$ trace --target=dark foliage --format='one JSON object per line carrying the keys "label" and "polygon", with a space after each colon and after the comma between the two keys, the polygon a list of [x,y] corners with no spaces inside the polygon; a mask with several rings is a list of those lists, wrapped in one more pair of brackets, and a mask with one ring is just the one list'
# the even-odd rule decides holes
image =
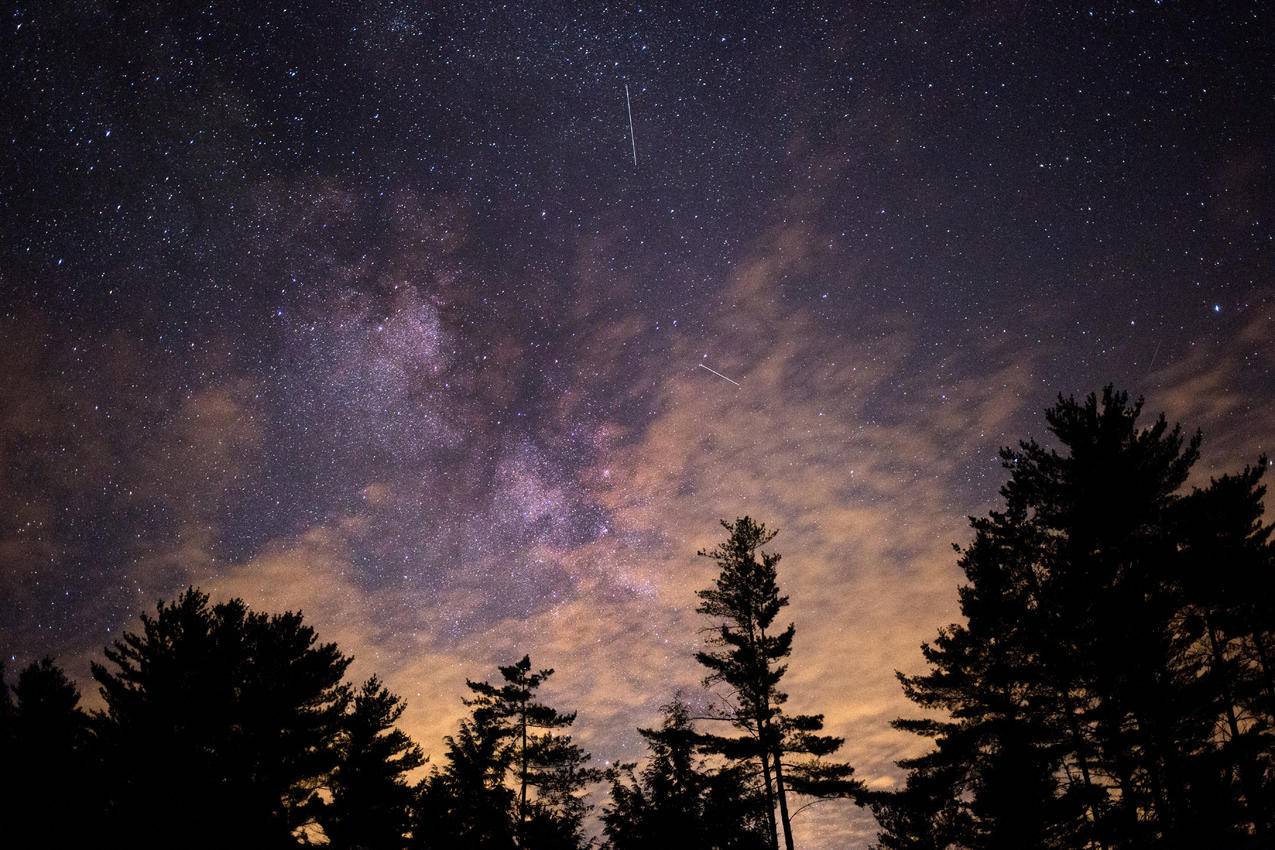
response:
{"label": "dark foliage", "polygon": [[609,845],[614,850],[763,850],[773,844],[765,814],[766,798],[749,773],[737,766],[710,768],[698,751],[703,739],[697,734],[684,702],[677,700],[664,707],[663,723],[659,729],[640,729],[650,752],[649,760],[639,773],[634,765],[621,765],[608,772],[611,783],[610,801],[602,816]]}
{"label": "dark foliage", "polygon": [[909,773],[904,790],[874,798],[884,848],[1240,847],[1272,833],[1271,677],[1272,552],[1269,527],[1261,525],[1264,463],[1184,495],[1181,491],[1198,456],[1199,436],[1187,439],[1161,417],[1145,429],[1137,425],[1142,406],[1110,388],[1083,401],[1061,398],[1046,416],[1061,452],[1028,441],[1001,454],[1011,479],[1002,489],[1005,508],[972,520],[975,541],[959,554],[967,582],[959,591],[964,624],[948,626],[923,650],[930,672],[900,678],[909,699],[943,719],[899,720],[895,726],[935,739],[929,754],[900,763]]}
{"label": "dark foliage", "polygon": [[79,708],[80,691],[48,657],[25,667],[12,687],[7,684],[0,666],[0,822],[7,840],[18,846],[76,846],[87,842],[92,834],[90,825],[99,803],[92,786],[96,771],[89,733],[89,717]]}
{"label": "dark foliage", "polygon": [[113,767],[111,825],[119,841],[169,845],[174,835],[185,835],[184,843],[213,847],[239,843],[249,836],[261,847],[294,846],[298,832],[312,823],[320,805],[319,789],[337,764],[339,738],[350,695],[341,678],[350,661],[332,644],[317,644],[313,630],[303,624],[300,614],[267,615],[252,612],[238,599],[210,606],[207,595],[189,589],[171,604],[159,604],[155,617],[143,616],[141,634],[127,633],[104,652],[110,665],[92,665],[107,706],[97,725],[105,757]]}
{"label": "dark foliage", "polygon": [[[589,808],[583,795],[587,785],[602,778],[602,772],[588,766],[589,756],[568,735],[557,732],[573,725],[576,713],[563,713],[538,700],[537,690],[553,673],[552,668],[532,672],[530,659],[526,656],[514,664],[500,667],[500,683],[467,681],[473,696],[464,702],[471,710],[471,718],[463,722],[457,737],[447,739],[450,762],[447,768],[433,772],[422,788],[422,810],[444,814],[441,822],[431,815],[428,823],[421,823],[418,846],[433,848],[471,846],[494,847],[515,846],[537,850],[573,850],[586,845],[582,825]],[[514,790],[505,789],[506,778]]]}
{"label": "dark foliage", "polygon": [[446,737],[447,761],[444,767],[434,769],[420,787],[411,846],[420,850],[509,850],[515,847],[515,793],[504,783],[508,767],[508,748],[499,729],[470,720],[461,722],[457,735]]}
{"label": "dark foliage", "polygon": [[[971,520],[974,540],[959,552],[961,621],[922,647],[926,672],[899,676],[905,693],[925,714],[893,724],[932,742],[925,754],[900,762],[905,780],[896,792],[869,792],[834,755],[843,740],[824,734],[821,715],[788,714],[782,684],[796,629],[777,620],[788,601],[779,591],[774,532],[746,517],[724,524],[729,538],[706,553],[720,569],[697,610],[714,620],[707,647],[697,655],[709,685],[723,685],[707,717],[693,718],[680,698],[667,706],[659,729],[639,729],[650,754],[644,763],[613,767],[602,821],[610,850],[760,850],[792,845],[790,798],[850,798],[873,809],[883,850],[1020,850],[1266,847],[1275,837],[1275,543],[1263,517],[1265,462],[1187,490],[1201,441],[1160,419],[1139,427],[1141,405],[1108,388],[1100,398],[1061,399],[1046,415],[1058,449],[1027,442],[1001,454],[1008,473],[1001,509]],[[238,599],[217,603],[191,588],[105,649],[105,663],[91,665],[106,707],[91,716],[81,709],[77,686],[48,658],[27,666],[10,685],[0,671],[0,818],[6,847],[80,846],[293,848],[320,843],[342,850],[576,850],[597,844],[586,837],[587,787],[605,776],[568,734],[576,715],[555,709],[538,696],[552,669],[533,671],[529,656],[501,668],[498,682],[468,681],[470,713],[446,742],[446,758],[413,786],[424,755],[397,726],[406,706],[374,676],[355,689],[343,679],[351,659],[318,638],[298,613],[256,614]]]}
{"label": "dark foliage", "polygon": [[397,850],[404,847],[415,797],[414,789],[406,782],[406,775],[424,764],[423,752],[403,732],[394,726],[404,711],[405,705],[374,676],[365,682],[354,696],[342,721],[337,741],[337,761],[327,785],[332,800],[320,812],[319,821],[332,847],[341,850]]}

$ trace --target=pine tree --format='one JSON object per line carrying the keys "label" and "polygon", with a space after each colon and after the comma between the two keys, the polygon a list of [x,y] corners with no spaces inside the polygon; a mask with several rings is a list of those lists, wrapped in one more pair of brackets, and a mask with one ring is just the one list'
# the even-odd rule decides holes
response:
{"label": "pine tree", "polygon": [[514,792],[505,784],[510,752],[503,729],[470,719],[463,720],[456,735],[444,738],[448,756],[444,766],[435,768],[419,787],[410,845],[415,850],[511,850],[515,847]]}
{"label": "pine tree", "polygon": [[[900,676],[906,697],[922,707],[946,715],[946,719],[898,720],[894,727],[936,739],[938,750],[900,764],[912,772],[904,795],[891,801],[895,810],[911,801],[933,806],[943,782],[949,799],[962,801],[959,815],[948,812],[945,839],[970,848],[1071,847],[1083,823],[1082,794],[1062,794],[1058,777],[1064,749],[1059,743],[1068,733],[1053,713],[1054,690],[1035,674],[1043,663],[1037,635],[1042,624],[1031,603],[1035,581],[1029,556],[1031,536],[1015,533],[1014,514],[995,514],[974,524],[982,531],[959,561],[970,583],[960,590],[961,609],[968,624],[949,626],[921,650],[932,671],[921,676]],[[908,846],[897,835],[883,846]],[[915,825],[905,816],[897,823],[910,831]]]}
{"label": "pine tree", "polygon": [[98,724],[111,771],[113,840],[141,846],[225,847],[248,840],[260,847],[294,847],[296,833],[314,821],[321,787],[336,763],[337,741],[350,696],[341,679],[349,661],[333,644],[317,644],[315,634],[295,612],[271,616],[253,612],[238,599],[210,606],[207,596],[190,588],[171,604],[159,603],[155,617],[143,616],[141,633],[127,632],[105,652],[109,665],[92,665],[107,707]]}
{"label": "pine tree", "polygon": [[[901,763],[908,768],[905,786],[897,791],[868,792],[867,801],[881,828],[877,837],[876,850],[945,850],[969,845],[962,843],[972,830],[968,809],[962,803],[959,789],[962,785],[961,759],[953,759],[947,752],[929,755]],[[947,738],[944,745],[951,747],[954,743]]]}
{"label": "pine tree", "polygon": [[791,623],[776,632],[774,621],[789,599],[779,593],[777,571],[780,555],[761,550],[777,533],[745,516],[732,523],[721,521],[729,536],[725,542],[698,555],[714,559],[720,571],[712,587],[698,592],[701,603],[697,611],[717,621],[708,648],[695,656],[709,671],[705,684],[724,683],[732,689],[736,701],[722,716],[745,734],[737,738],[716,736],[706,739],[710,748],[730,758],[759,763],[772,836],[776,835],[774,813],[777,804],[786,850],[794,850],[788,796],[789,791],[818,797],[859,796],[863,790],[849,765],[822,760],[840,748],[843,739],[822,734],[822,715],[787,715],[782,708],[789,696],[777,688],[788,666],[782,661],[790,655],[796,626]]}
{"label": "pine tree", "polygon": [[73,846],[89,841],[89,826],[98,809],[90,786],[95,768],[88,716],[79,708],[80,692],[51,658],[44,658],[24,668],[12,688],[6,683],[0,666],[0,817],[7,839],[19,846]]}
{"label": "pine tree", "polygon": [[1146,429],[1137,425],[1142,405],[1109,388],[1080,402],[1061,398],[1045,417],[1062,451],[1027,441],[1001,455],[1011,478],[1002,489],[1005,509],[971,521],[976,539],[960,556],[967,583],[959,592],[965,623],[948,627],[923,650],[930,672],[902,678],[906,695],[920,706],[945,714],[942,719],[900,720],[897,726],[935,739],[933,751],[900,764],[910,772],[905,790],[878,798],[884,847],[926,846],[923,836],[908,843],[922,817],[942,810],[955,847],[1091,847],[1228,846],[1269,828],[1269,729],[1253,699],[1262,681],[1253,635],[1270,633],[1270,609],[1253,602],[1272,581],[1270,530],[1261,526],[1260,470],[1222,479],[1186,497],[1179,493],[1199,452],[1200,436],[1188,439],[1161,416]]}
{"label": "pine tree", "polygon": [[1261,483],[1267,464],[1264,459],[1238,474],[1221,476],[1182,500],[1177,513],[1183,540],[1179,579],[1184,602],[1182,623],[1193,639],[1215,713],[1221,717],[1218,756],[1234,797],[1242,801],[1243,820],[1257,836],[1265,837],[1275,833],[1275,696],[1267,651],[1275,624],[1275,546],[1272,542],[1272,526],[1262,524],[1264,487]]}
{"label": "pine tree", "polygon": [[763,850],[771,844],[762,810],[765,803],[745,772],[734,767],[710,768],[696,750],[701,738],[696,732],[685,703],[678,699],[663,707],[663,722],[659,729],[639,729],[651,755],[639,775],[632,764],[620,765],[607,772],[611,783],[610,801],[602,817],[611,850]]}
{"label": "pine tree", "polygon": [[583,843],[583,820],[589,809],[582,793],[586,785],[601,778],[601,772],[586,765],[590,757],[567,735],[555,732],[573,725],[576,713],[562,713],[537,699],[537,690],[554,672],[551,668],[532,672],[530,658],[525,656],[513,665],[499,667],[502,683],[466,681],[473,696],[464,702],[472,711],[472,728],[502,741],[500,756],[517,791],[514,814],[515,832],[522,848],[573,848]]}
{"label": "pine tree", "polygon": [[406,706],[374,676],[365,682],[354,696],[342,721],[337,747],[338,760],[328,782],[332,801],[323,808],[319,819],[330,846],[339,850],[397,850],[404,847],[415,793],[404,776],[424,764],[423,754],[407,735],[395,726]]}

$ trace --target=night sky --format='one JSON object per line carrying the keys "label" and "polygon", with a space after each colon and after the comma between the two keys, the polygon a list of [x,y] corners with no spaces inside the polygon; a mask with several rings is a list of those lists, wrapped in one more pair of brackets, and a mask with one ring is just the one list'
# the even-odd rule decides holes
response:
{"label": "night sky", "polygon": [[[1199,480],[1275,451],[1275,180],[1275,21],[1265,4],[1103,3],[838,4],[835,11],[808,6],[456,3],[164,4],[49,1],[3,5],[0,63],[0,646],[11,667],[52,652],[92,695],[87,662],[145,610],[189,584],[269,610],[295,609],[357,659],[351,674],[380,673],[410,702],[404,725],[436,759],[461,710],[462,684],[522,655],[557,669],[550,696],[578,712],[577,735],[600,763],[639,755],[637,733],[679,686],[697,691],[695,591],[712,573],[694,551],[722,537],[716,520],[746,513],[780,528],[781,578],[798,631],[788,683],[794,709],[822,711],[864,780],[884,788],[898,775],[891,762],[924,746],[886,723],[908,709],[892,671],[921,669],[920,643],[957,616],[954,543],[968,540],[965,516],[995,505],[1001,445],[1045,433],[1041,412],[1059,392],[1084,395],[1111,381],[1206,435]],[[805,847],[866,847],[872,820],[849,805],[826,804],[796,820]]]}

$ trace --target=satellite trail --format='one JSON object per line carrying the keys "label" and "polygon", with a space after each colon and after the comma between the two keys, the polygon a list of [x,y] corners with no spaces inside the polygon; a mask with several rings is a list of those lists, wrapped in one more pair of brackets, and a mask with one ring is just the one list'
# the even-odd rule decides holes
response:
{"label": "satellite trail", "polygon": [[733,384],[738,387],[741,386],[739,383],[712,369],[701,363],[698,366],[705,369],[715,375]]}
{"label": "satellite trail", "polygon": [[635,140],[629,92],[629,88],[626,82],[625,86],[626,98],[626,106],[628,114],[630,129],[630,133],[634,165],[637,166],[637,160]]}

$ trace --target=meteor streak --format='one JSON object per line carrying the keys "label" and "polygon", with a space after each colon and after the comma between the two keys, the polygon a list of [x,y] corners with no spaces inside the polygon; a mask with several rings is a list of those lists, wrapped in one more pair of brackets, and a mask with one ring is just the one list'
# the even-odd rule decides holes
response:
{"label": "meteor streak", "polygon": [[701,363],[698,366],[705,369],[715,375],[737,386],[741,386],[739,383],[712,369]]}
{"label": "meteor streak", "polygon": [[628,83],[625,84],[626,102],[626,107],[628,114],[630,129],[630,133],[633,156],[633,161],[636,168],[637,160],[635,140]]}

